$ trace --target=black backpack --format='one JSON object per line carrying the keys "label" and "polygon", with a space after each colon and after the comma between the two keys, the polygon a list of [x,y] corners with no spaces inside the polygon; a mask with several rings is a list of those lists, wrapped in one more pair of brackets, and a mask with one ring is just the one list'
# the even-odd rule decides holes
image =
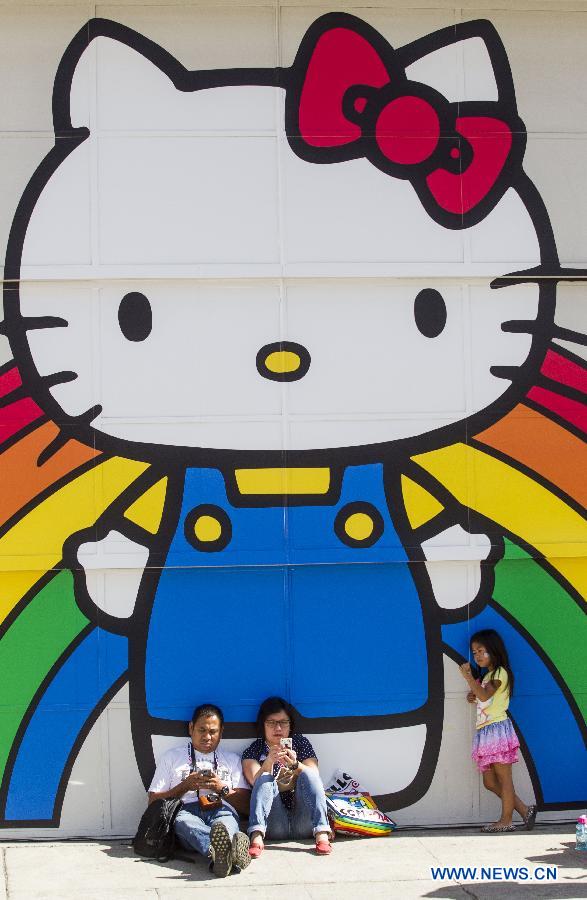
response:
{"label": "black backpack", "polygon": [[142,816],[135,836],[132,843],[135,853],[144,857],[156,859],[164,863],[173,857],[175,845],[174,821],[182,806],[182,799],[158,799],[149,804]]}

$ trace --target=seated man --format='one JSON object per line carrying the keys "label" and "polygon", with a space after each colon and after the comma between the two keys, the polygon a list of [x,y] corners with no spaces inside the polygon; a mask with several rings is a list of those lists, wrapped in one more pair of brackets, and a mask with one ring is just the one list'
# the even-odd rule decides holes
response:
{"label": "seated man", "polygon": [[239,830],[238,812],[248,814],[250,791],[243,775],[239,755],[219,748],[224,722],[223,712],[215,704],[202,704],[195,709],[188,727],[189,739],[184,739],[180,745],[165,752],[159,761],[149,791],[149,803],[157,799],[183,798],[183,805],[175,821],[175,833],[183,849],[194,850],[211,859],[214,874],[219,877],[226,877],[234,866],[242,869],[250,863],[248,837]]}

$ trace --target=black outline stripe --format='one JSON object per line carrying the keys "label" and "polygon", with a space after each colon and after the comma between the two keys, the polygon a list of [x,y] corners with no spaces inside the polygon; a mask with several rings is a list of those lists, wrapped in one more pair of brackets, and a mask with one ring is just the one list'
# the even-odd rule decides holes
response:
{"label": "black outline stripe", "polygon": [[582,442],[585,442],[586,436],[584,431],[578,426],[563,417],[549,407],[545,406],[539,401],[526,396],[521,402],[536,412],[558,425],[564,430],[576,437]]}

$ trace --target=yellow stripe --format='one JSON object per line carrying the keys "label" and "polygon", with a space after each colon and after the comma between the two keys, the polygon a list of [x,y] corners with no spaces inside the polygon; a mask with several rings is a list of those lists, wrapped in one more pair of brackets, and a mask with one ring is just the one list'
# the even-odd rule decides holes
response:
{"label": "yellow stripe", "polygon": [[0,623],[5,618],[20,599],[47,571],[55,567],[61,560],[64,542],[70,535],[93,524],[104,511],[122,492],[125,488],[148,468],[148,464],[136,462],[120,458],[113,458],[98,465],[64,486],[29,512],[0,539],[0,567],[2,574],[0,589]]}
{"label": "yellow stripe", "polygon": [[156,534],[159,528],[161,522],[164,506],[167,488],[168,478],[163,478],[157,482],[126,509],[124,516],[128,519],[151,533]]}
{"label": "yellow stripe", "polygon": [[468,445],[459,443],[449,447],[415,456],[413,460],[436,478],[462,503],[494,521],[535,548],[584,597],[587,592],[587,566],[584,559],[587,554],[587,523],[584,518],[544,487],[505,463]]}
{"label": "yellow stripe", "polygon": [[242,495],[274,495],[299,494],[304,495],[319,494],[326,494],[330,486],[330,468],[267,468],[265,469],[237,469],[235,473],[238,490]]}
{"label": "yellow stripe", "polygon": [[416,529],[429,521],[445,509],[439,501],[420,485],[415,482],[403,474],[401,478],[402,492],[407,515],[412,529]]}

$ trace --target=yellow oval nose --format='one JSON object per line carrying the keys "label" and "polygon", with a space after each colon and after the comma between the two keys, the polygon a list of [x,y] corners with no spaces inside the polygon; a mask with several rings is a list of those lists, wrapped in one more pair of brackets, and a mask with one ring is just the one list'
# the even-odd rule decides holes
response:
{"label": "yellow oval nose", "polygon": [[292,382],[302,379],[308,371],[311,360],[309,352],[303,345],[288,341],[284,341],[265,345],[258,351],[256,358],[256,364],[259,374],[264,378],[275,381]]}
{"label": "yellow oval nose", "polygon": [[281,350],[269,353],[265,360],[265,365],[268,371],[276,374],[293,373],[299,369],[301,365],[301,358],[298,353],[290,351]]}

